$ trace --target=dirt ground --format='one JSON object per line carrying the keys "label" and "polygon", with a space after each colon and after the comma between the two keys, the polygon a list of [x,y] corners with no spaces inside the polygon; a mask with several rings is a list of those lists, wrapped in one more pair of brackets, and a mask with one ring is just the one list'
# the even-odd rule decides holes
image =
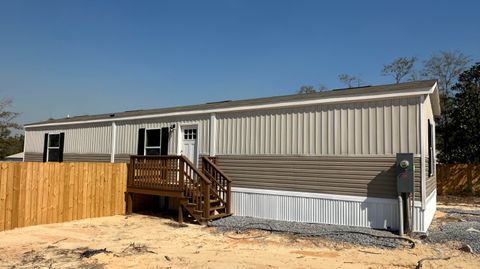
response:
{"label": "dirt ground", "polygon": [[453,245],[430,245],[419,242],[415,248],[386,249],[362,247],[320,239],[304,238],[287,235],[272,234],[262,231],[252,231],[248,234],[220,233],[214,229],[193,224],[180,226],[171,219],[135,214],[128,217],[116,216],[76,221],[66,223],[36,226],[0,232],[0,268],[330,268],[416,268],[418,261],[424,258],[434,257],[448,259],[442,260],[425,261],[422,268],[479,268],[480,256],[459,251]]}
{"label": "dirt ground", "polygon": [[476,209],[480,208],[480,196],[450,196],[446,195],[448,196],[437,196],[437,207],[452,207],[467,208]]}

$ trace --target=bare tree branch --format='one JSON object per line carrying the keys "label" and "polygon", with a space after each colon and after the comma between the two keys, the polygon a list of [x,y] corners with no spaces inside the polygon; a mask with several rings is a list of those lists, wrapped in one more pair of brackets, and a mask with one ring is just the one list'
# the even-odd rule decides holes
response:
{"label": "bare tree branch", "polygon": [[356,87],[360,87],[363,83],[363,80],[359,77],[361,76],[354,76],[350,75],[343,73],[345,74],[340,74],[338,77],[339,81],[346,85],[349,88],[355,87],[354,84],[355,82],[356,86]]}
{"label": "bare tree branch", "polygon": [[410,80],[416,80],[416,76],[414,70],[414,66],[416,61],[416,57],[400,57],[395,59],[392,63],[383,66],[382,75],[385,76],[392,76],[397,84],[401,82],[402,79],[408,75],[410,75]]}
{"label": "bare tree branch", "polygon": [[466,70],[467,65],[471,62],[470,57],[458,51],[442,51],[438,53],[433,55],[429,59],[424,62],[424,67],[421,73],[423,77],[436,79],[438,80],[440,92],[445,96],[449,96],[450,94],[451,87],[456,81],[456,80],[461,73]]}

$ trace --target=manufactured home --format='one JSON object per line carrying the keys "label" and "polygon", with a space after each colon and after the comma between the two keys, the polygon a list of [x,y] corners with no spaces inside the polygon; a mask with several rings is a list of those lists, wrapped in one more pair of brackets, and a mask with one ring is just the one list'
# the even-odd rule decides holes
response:
{"label": "manufactured home", "polygon": [[[397,185],[397,153],[410,153],[413,157],[413,190],[411,194],[411,218],[414,231],[425,232],[431,223],[436,207],[435,135],[435,119],[440,113],[437,82],[429,80],[396,84],[333,90],[324,92],[232,101],[216,102],[196,105],[80,116],[45,121],[25,125],[24,162],[133,162],[135,167],[129,176],[129,184],[140,183],[132,187],[131,192],[161,188],[144,178],[169,178],[168,186],[172,187],[182,179],[182,191],[196,185],[195,180],[218,184],[205,191],[226,190],[226,185],[219,186],[218,179],[228,183],[228,194],[217,195],[224,203],[228,198],[228,209],[222,213],[271,219],[357,226],[396,230],[400,228],[401,211],[399,207]],[[215,210],[198,208],[207,193],[196,197],[197,207],[191,212]],[[154,165],[170,166],[159,172],[152,172]],[[185,205],[196,205],[190,198]],[[163,195],[175,193],[164,189]],[[208,171],[202,170],[201,166],[210,167]]]}

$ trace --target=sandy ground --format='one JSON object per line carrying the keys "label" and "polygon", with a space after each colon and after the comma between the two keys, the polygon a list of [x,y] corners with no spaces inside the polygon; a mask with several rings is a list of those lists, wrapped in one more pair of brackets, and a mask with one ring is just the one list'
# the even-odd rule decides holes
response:
{"label": "sandy ground", "polygon": [[[116,216],[76,221],[66,223],[36,226],[0,232],[0,268],[385,268],[415,268],[420,259],[428,257],[453,257],[448,260],[425,261],[422,268],[479,268],[480,256],[459,251],[447,245],[435,245],[417,244],[417,248],[385,249],[360,247],[321,239],[312,239],[296,237],[289,235],[270,234],[262,231],[251,231],[251,234],[219,233],[213,228],[190,224],[180,227],[171,219],[135,214],[129,217]],[[105,249],[109,253],[102,253],[89,257],[80,258],[89,249]],[[243,239],[248,236],[257,238]]]}
{"label": "sandy ground", "polygon": [[438,196],[437,199],[437,207],[446,207],[463,209],[472,210],[478,210],[480,207],[480,196]]}

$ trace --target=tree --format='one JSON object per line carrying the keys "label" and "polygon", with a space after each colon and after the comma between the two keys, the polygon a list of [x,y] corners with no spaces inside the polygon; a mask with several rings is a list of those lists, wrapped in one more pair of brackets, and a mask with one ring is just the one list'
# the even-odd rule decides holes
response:
{"label": "tree", "polygon": [[2,99],[0,102],[0,159],[2,159],[6,156],[23,151],[23,136],[19,135],[12,136],[12,130],[17,129],[17,130],[21,129],[21,126],[13,121],[20,113],[12,112],[7,110],[9,106],[11,106],[12,101],[9,99]]}
{"label": "tree", "polygon": [[424,62],[424,67],[422,71],[422,75],[427,78],[433,78],[438,80],[438,86],[442,95],[446,96],[450,96],[450,88],[455,82],[459,75],[463,72],[470,61],[470,57],[467,56],[460,52],[456,51],[450,52],[446,51],[442,51],[438,53],[433,55],[429,59]]}
{"label": "tree", "polygon": [[324,92],[329,90],[327,86],[323,84],[319,84],[318,91],[319,92]]}
{"label": "tree", "polygon": [[431,56],[431,58],[425,61],[423,69],[421,73],[423,77],[436,79],[438,81],[438,85],[440,98],[440,104],[442,112],[442,116],[437,123],[437,141],[438,147],[441,151],[446,152],[449,150],[448,140],[451,138],[449,134],[451,130],[449,114],[452,107],[451,88],[456,81],[459,75],[465,70],[467,65],[470,61],[470,58],[462,53],[457,51],[450,52],[446,51],[442,51]]}
{"label": "tree", "polygon": [[319,84],[319,85],[318,89],[315,89],[315,87],[310,85],[305,85],[301,86],[299,90],[298,89],[298,94],[305,94],[319,92],[323,92],[328,90],[328,87],[323,84]]}
{"label": "tree", "polygon": [[338,77],[339,81],[346,85],[348,88],[352,88],[354,84],[355,83],[356,83],[356,87],[360,87],[363,83],[362,79],[358,76],[353,76],[343,73],[345,74],[340,74]]}
{"label": "tree", "polygon": [[315,89],[314,86],[308,85],[304,85],[302,86],[301,86],[298,92],[300,94],[304,94],[317,92],[316,91]]}
{"label": "tree", "polygon": [[447,125],[451,131],[451,135],[445,138],[446,146],[447,150],[441,153],[440,157],[444,162],[453,163],[480,163],[480,73],[480,61],[459,76],[458,81],[451,89],[457,93],[452,102],[451,110],[447,112],[450,120]]}
{"label": "tree", "polygon": [[24,139],[24,135],[17,135],[13,136],[10,136],[0,140],[0,159],[2,159],[10,155],[21,152],[23,151]]}
{"label": "tree", "polygon": [[392,63],[383,66],[382,75],[385,76],[393,76],[397,84],[401,82],[402,79],[408,75],[410,75],[412,80],[415,80],[416,74],[415,76],[414,66],[416,61],[416,57],[400,57],[395,59]]}

